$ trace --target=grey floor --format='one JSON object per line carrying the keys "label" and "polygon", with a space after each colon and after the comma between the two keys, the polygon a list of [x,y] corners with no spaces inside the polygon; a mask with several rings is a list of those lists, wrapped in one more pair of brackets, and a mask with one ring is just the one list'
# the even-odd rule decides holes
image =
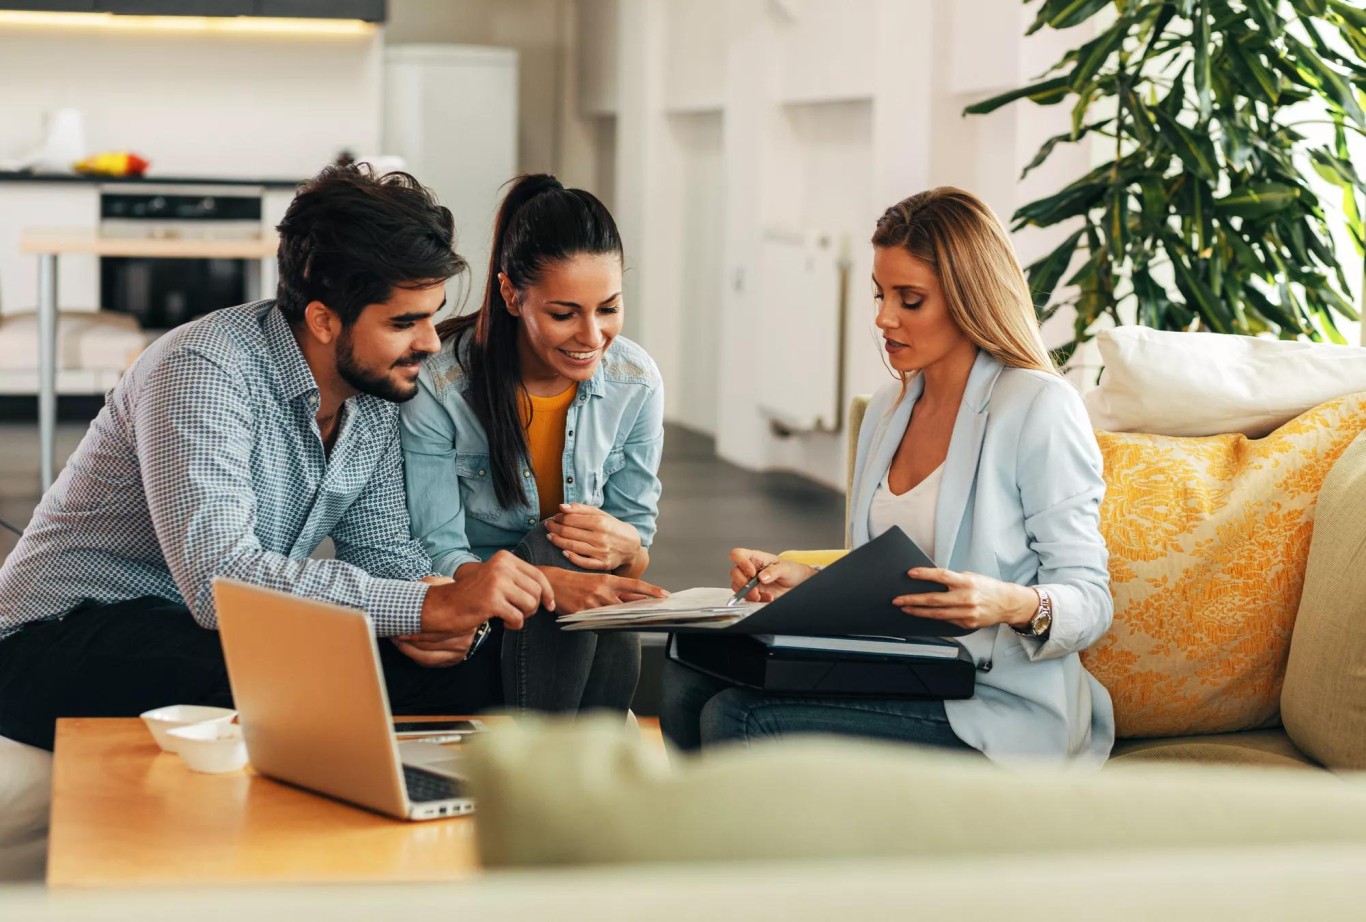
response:
{"label": "grey floor", "polygon": [[[727,553],[732,546],[746,546],[777,551],[787,548],[830,548],[842,546],[844,501],[841,493],[788,473],[753,473],[716,458],[712,439],[680,427],[669,426],[661,472],[664,491],[660,506],[659,533],[652,550],[648,579],[668,589],[725,585],[729,568]],[[36,425],[28,421],[0,421],[0,519],[23,528],[39,498]],[[642,714],[657,714],[659,667],[663,653],[654,638],[647,639],[643,674],[635,709]],[[65,422],[59,425],[57,457],[64,460],[76,447],[86,428],[84,423]],[[13,534],[0,529],[0,556],[8,555],[17,540]]]}

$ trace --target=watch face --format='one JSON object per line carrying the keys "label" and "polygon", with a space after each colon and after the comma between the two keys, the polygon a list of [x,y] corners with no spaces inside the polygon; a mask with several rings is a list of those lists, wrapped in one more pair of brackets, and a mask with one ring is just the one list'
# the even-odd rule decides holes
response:
{"label": "watch face", "polygon": [[1035,636],[1040,636],[1048,632],[1051,626],[1052,617],[1051,612],[1041,612],[1033,621],[1031,625],[1032,631]]}

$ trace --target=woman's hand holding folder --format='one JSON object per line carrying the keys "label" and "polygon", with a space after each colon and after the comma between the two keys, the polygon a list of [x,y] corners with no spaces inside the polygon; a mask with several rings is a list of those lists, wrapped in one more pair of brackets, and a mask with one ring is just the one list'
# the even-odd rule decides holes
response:
{"label": "woman's hand holding folder", "polygon": [[770,602],[814,575],[817,571],[810,566],[781,558],[768,552],[744,548],[735,548],[730,553],[730,560],[734,565],[731,571],[731,589],[737,592],[757,577],[758,585],[743,598],[746,602]]}

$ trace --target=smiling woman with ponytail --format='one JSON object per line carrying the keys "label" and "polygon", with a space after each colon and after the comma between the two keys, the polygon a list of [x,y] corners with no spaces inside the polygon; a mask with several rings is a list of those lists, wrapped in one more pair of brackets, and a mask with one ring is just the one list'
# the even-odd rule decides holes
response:
{"label": "smiling woman with ponytail", "polygon": [[[660,492],[658,473],[663,441],[663,388],[657,367],[641,347],[621,336],[623,245],[613,218],[599,200],[584,190],[564,188],[552,175],[534,173],[512,182],[497,215],[486,290],[477,311],[450,319],[438,328],[444,348],[421,369],[418,395],[403,407],[402,434],[412,528],[432,558],[434,570],[460,580],[477,577],[485,559],[506,548],[542,569],[554,588],[557,614],[665,593],[639,578],[648,566]],[[520,710],[569,711],[592,708],[627,709],[639,673],[639,647],[634,635],[560,632],[551,613],[541,612],[518,634],[501,635],[495,626],[480,656],[500,655],[504,703]],[[416,640],[439,647],[442,638]]]}

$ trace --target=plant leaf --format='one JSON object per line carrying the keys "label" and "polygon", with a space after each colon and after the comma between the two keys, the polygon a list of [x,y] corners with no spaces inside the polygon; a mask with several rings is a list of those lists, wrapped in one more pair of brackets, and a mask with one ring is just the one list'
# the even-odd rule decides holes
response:
{"label": "plant leaf", "polygon": [[1270,182],[1247,185],[1234,189],[1226,196],[1215,201],[1215,207],[1218,212],[1248,219],[1260,219],[1283,210],[1299,199],[1301,190],[1297,187],[1281,183]]}
{"label": "plant leaf", "polygon": [[1025,34],[1032,35],[1045,25],[1057,30],[1066,29],[1081,23],[1109,4],[1112,0],[1046,0],[1036,19]]}
{"label": "plant leaf", "polygon": [[1028,278],[1036,312],[1042,312],[1050,302],[1059,281],[1068,268],[1078,243],[1085,232],[1084,228],[1073,234],[1046,256],[1029,267]]}
{"label": "plant leaf", "polygon": [[1216,173],[1216,157],[1209,137],[1200,138],[1192,131],[1179,123],[1164,109],[1158,109],[1157,114],[1158,129],[1174,152],[1191,171],[1206,181],[1214,181]]}
{"label": "plant leaf", "polygon": [[980,115],[989,113],[1007,104],[1026,97],[1038,105],[1052,105],[1062,102],[1070,92],[1067,77],[1055,77],[987,99],[964,108],[964,114]]}
{"label": "plant leaf", "polygon": [[1077,64],[1069,76],[1069,85],[1073,92],[1082,92],[1088,85],[1091,80],[1122,43],[1132,23],[1131,17],[1127,16],[1122,18],[1100,36],[1078,49]]}
{"label": "plant leaf", "polygon": [[1103,197],[1107,186],[1100,183],[1085,183],[1071,186],[1058,193],[1025,205],[1016,211],[1013,225],[1016,229],[1028,225],[1047,227],[1069,218],[1085,214]]}
{"label": "plant leaf", "polygon": [[1203,0],[1197,0],[1195,11],[1195,29],[1192,41],[1194,53],[1194,84],[1198,101],[1198,109],[1201,123],[1208,120],[1212,112],[1210,60],[1210,47],[1211,43],[1209,13]]}

